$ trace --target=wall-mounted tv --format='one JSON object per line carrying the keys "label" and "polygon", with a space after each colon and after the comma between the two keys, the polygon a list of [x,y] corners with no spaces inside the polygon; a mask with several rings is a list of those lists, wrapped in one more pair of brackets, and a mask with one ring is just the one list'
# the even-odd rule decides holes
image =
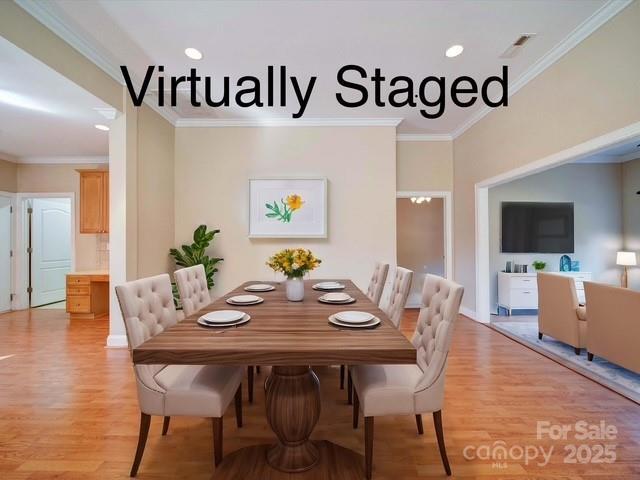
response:
{"label": "wall-mounted tv", "polygon": [[501,252],[506,253],[574,253],[574,208],[573,203],[507,202],[503,202],[501,210]]}

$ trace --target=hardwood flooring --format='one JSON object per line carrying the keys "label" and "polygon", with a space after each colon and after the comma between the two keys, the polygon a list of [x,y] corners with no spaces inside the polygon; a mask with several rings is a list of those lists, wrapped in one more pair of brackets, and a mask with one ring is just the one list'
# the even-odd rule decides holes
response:
{"label": "hardwood flooring", "polygon": [[[445,438],[454,479],[521,479],[528,478],[597,479],[640,479],[640,407],[618,395],[499,334],[462,316],[458,323],[450,355],[443,418]],[[0,478],[4,480],[83,479],[127,479],[136,446],[139,418],[131,361],[127,349],[104,349],[108,321],[103,319],[95,321],[69,321],[63,310],[30,310],[0,315]],[[213,473],[211,427],[208,420],[174,417],[167,436],[161,436],[163,418],[153,418],[146,450],[138,475],[138,479],[210,479]],[[417,436],[415,417],[376,417],[374,452],[374,479],[396,480],[426,478],[445,478],[435,437],[431,415],[424,415],[424,436]],[[364,450],[363,421],[357,431],[352,429],[352,409],[347,405],[345,390],[339,390],[339,367],[317,367],[322,393],[322,412],[312,437],[329,440],[363,454]],[[224,425],[225,456],[242,447],[271,442],[274,436],[266,422],[264,393],[260,385],[270,370],[265,366],[256,378],[256,403],[244,405],[244,428],[237,429],[230,407]],[[615,425],[618,431],[616,440],[575,442],[571,433],[567,441],[536,440],[536,421],[546,421],[556,424],[574,424],[579,420]],[[492,459],[465,459],[463,451],[503,441],[508,448],[534,446],[555,447],[548,465],[541,467],[523,460],[506,458],[495,465]],[[565,446],[573,443],[591,446],[604,443],[617,445],[615,463],[565,464]],[[416,311],[407,311],[402,330],[409,336],[415,324]]]}

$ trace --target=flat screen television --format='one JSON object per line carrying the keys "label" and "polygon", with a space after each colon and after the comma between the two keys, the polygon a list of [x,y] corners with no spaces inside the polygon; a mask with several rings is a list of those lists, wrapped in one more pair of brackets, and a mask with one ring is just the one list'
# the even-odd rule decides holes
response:
{"label": "flat screen television", "polygon": [[501,208],[501,252],[506,253],[574,253],[574,208],[573,203],[508,202],[503,202]]}

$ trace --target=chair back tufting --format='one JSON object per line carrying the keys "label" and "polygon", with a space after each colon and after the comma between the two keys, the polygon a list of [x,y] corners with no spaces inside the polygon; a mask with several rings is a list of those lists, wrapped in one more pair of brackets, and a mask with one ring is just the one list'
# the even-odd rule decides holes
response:
{"label": "chair back tufting", "polygon": [[211,303],[211,298],[207,283],[206,273],[203,264],[193,266],[177,270],[174,274],[180,296],[183,309],[185,316],[190,316]]}
{"label": "chair back tufting", "polygon": [[412,271],[402,267],[396,267],[396,269],[388,304],[383,308],[382,308],[389,317],[396,328],[399,328],[404,311],[405,306],[411,287],[413,275]]}
{"label": "chair back tufting", "polygon": [[379,304],[384,288],[389,268],[389,264],[385,264],[380,262],[376,262],[371,280],[370,281],[366,295],[371,301],[377,305]]}
{"label": "chair back tufting", "polygon": [[417,350],[417,363],[423,373],[416,387],[416,393],[426,390],[438,382],[443,396],[444,388],[444,378],[447,358],[452,339],[455,322],[458,316],[464,289],[461,285],[438,276],[429,274],[426,277],[422,293],[422,306],[412,341]]}

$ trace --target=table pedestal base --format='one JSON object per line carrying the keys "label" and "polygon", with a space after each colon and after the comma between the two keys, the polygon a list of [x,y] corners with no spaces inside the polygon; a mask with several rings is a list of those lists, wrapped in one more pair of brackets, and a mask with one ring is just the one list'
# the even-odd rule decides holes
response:
{"label": "table pedestal base", "polygon": [[313,443],[319,455],[317,461],[312,468],[298,473],[284,472],[271,467],[267,461],[268,452],[272,451],[274,445],[259,445],[240,449],[225,456],[222,462],[216,469],[213,476],[213,480],[332,480],[361,480],[365,478],[363,456],[351,450],[327,441],[318,441]]}

